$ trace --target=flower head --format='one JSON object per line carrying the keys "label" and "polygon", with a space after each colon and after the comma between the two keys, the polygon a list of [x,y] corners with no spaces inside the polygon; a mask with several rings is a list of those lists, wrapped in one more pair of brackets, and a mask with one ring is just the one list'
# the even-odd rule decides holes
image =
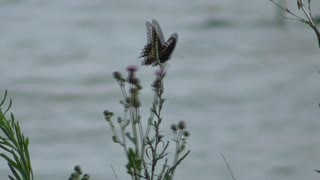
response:
{"label": "flower head", "polygon": [[139,68],[135,65],[130,65],[125,69],[130,73],[132,73],[137,71],[138,69]]}

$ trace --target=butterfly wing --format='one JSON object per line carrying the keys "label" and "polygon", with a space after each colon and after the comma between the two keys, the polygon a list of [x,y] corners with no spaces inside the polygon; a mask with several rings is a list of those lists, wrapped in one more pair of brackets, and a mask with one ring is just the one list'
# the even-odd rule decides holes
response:
{"label": "butterfly wing", "polygon": [[151,23],[147,21],[146,23],[147,35],[147,44],[151,44],[152,38],[153,27]]}
{"label": "butterfly wing", "polygon": [[152,25],[155,29],[157,34],[158,35],[161,46],[164,46],[165,42],[165,41],[161,28],[159,24],[156,20],[153,19],[152,21]]}
{"label": "butterfly wing", "polygon": [[170,36],[170,37],[166,42],[160,52],[159,55],[160,62],[163,63],[169,60],[170,58],[171,60],[171,55],[173,52],[175,48],[176,44],[178,40],[178,35],[179,34],[175,33]]}
{"label": "butterfly wing", "polygon": [[154,64],[156,61],[157,63],[157,58],[159,55],[160,49],[162,49],[162,47],[159,43],[159,37],[157,33],[156,34],[156,29],[149,23],[147,21],[147,25],[148,41],[147,39],[148,43],[143,49],[140,57],[144,57],[144,59],[142,63],[142,65],[147,65]]}

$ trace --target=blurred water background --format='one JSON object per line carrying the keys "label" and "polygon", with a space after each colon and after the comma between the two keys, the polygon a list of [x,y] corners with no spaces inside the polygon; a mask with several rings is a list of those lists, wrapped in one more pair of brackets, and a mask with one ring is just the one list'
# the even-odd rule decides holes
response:
{"label": "blurred water background", "polygon": [[[30,148],[33,166],[36,179],[67,179],[74,165],[78,164],[96,180],[107,179],[116,179],[111,167],[112,164],[120,180],[129,179],[124,168],[126,161],[121,147],[112,143],[110,128],[104,120],[102,113],[104,109],[109,109],[120,115],[123,110],[118,102],[121,96],[117,83],[112,79],[112,71],[117,70],[124,72],[127,65],[132,64],[140,65],[142,60],[137,58],[146,42],[146,33],[145,22],[155,19],[159,22],[167,39],[173,31],[179,34],[178,44],[171,60],[165,86],[165,95],[167,99],[164,111],[164,133],[170,134],[169,128],[170,124],[182,119],[186,121],[192,135],[188,143],[191,153],[178,169],[176,175],[176,180],[215,179],[231,179],[220,153],[225,155],[237,179],[256,180],[284,180],[319,179],[320,175],[312,171],[320,167],[320,123],[319,119],[320,83],[319,66],[320,53],[314,33],[309,27],[294,21],[287,21],[284,26],[278,24],[276,7],[268,0],[253,1],[249,0],[199,0],[195,1],[175,0],[150,1],[136,0],[67,0],[0,0],[0,85],[1,95],[6,88],[14,102],[12,110],[21,124],[26,136],[31,138]],[[138,74],[143,82],[143,113],[147,118],[152,97],[150,89],[154,68],[148,67],[140,67]],[[4,161],[0,161],[0,179],[7,179],[8,169]],[[320,13],[318,1],[312,1],[315,15]],[[291,8],[296,9],[296,2],[288,2]]]}

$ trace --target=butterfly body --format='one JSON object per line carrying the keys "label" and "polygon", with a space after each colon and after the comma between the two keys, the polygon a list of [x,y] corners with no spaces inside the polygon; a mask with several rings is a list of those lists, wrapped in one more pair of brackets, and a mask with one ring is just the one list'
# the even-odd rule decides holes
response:
{"label": "butterfly body", "polygon": [[171,59],[171,55],[173,52],[175,48],[178,38],[178,37],[177,33],[172,34],[169,39],[165,41],[161,28],[159,24],[156,20],[152,20],[152,25],[150,22],[146,22],[147,32],[147,45],[142,49],[141,56],[139,57],[144,57],[144,59],[142,63],[142,65],[152,65],[154,66],[160,63],[164,63],[170,59]]}

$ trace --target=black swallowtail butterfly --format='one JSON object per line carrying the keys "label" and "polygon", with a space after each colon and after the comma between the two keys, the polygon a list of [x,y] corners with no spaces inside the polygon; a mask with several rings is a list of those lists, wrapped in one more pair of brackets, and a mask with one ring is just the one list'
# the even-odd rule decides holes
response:
{"label": "black swallowtail butterfly", "polygon": [[175,48],[178,38],[178,34],[176,33],[172,34],[169,39],[165,42],[165,41],[161,28],[159,24],[156,20],[152,20],[152,25],[150,22],[146,22],[147,32],[147,44],[142,50],[140,58],[144,56],[144,59],[142,63],[142,65],[151,65],[155,66],[156,65],[160,62],[160,63],[164,63],[170,59],[171,55]]}

